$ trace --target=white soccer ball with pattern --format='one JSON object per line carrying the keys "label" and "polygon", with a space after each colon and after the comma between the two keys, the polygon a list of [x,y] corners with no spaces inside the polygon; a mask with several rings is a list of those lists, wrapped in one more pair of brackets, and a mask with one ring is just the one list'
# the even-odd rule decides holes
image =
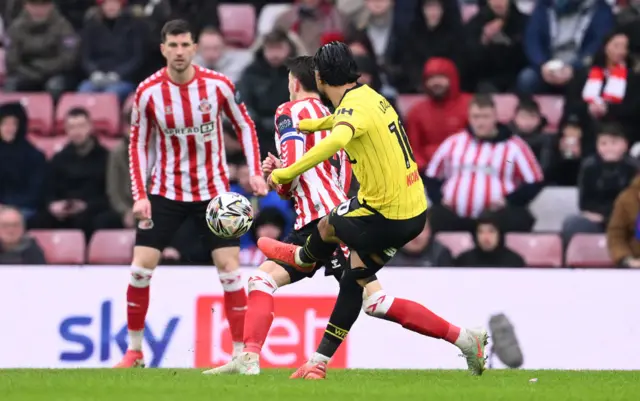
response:
{"label": "white soccer ball with pattern", "polygon": [[251,204],[247,198],[235,192],[229,192],[218,195],[209,202],[206,213],[206,220],[209,227],[212,232],[219,237],[228,239],[237,238],[248,232],[254,220],[254,213]]}

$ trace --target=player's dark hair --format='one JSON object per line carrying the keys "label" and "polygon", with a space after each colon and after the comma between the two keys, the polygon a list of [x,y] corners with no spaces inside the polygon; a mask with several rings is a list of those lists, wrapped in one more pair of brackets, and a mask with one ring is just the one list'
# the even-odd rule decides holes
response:
{"label": "player's dark hair", "polygon": [[340,86],[357,82],[359,77],[357,65],[352,52],[346,44],[342,42],[331,42],[321,47],[316,53],[313,59],[315,71],[318,71],[321,81],[331,86]]}
{"label": "player's dark hair", "polygon": [[85,119],[90,119],[90,115],[88,111],[84,108],[80,107],[74,107],[69,110],[66,115],[66,118],[83,117],[87,118]]}
{"label": "player's dark hair", "polygon": [[291,58],[286,61],[286,65],[292,75],[299,80],[304,90],[308,92],[316,92],[318,91],[315,78],[314,66],[313,61],[313,57],[309,56],[299,56],[297,57]]}
{"label": "player's dark hair", "polygon": [[166,22],[161,31],[161,42],[165,44],[167,36],[171,36],[189,33],[194,39],[194,35],[190,25],[186,20],[180,19],[177,19]]}
{"label": "player's dark hair", "polygon": [[491,108],[495,109],[495,103],[491,95],[487,94],[476,94],[472,99],[469,104],[469,107],[475,106],[479,108]]}

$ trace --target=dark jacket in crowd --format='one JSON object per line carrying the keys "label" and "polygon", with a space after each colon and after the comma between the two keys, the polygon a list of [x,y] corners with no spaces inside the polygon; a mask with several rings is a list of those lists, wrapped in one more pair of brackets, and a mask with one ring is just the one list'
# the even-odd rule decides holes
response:
{"label": "dark jacket in crowd", "polygon": [[16,247],[10,250],[4,250],[2,244],[0,244],[0,265],[25,265],[46,264],[46,262],[43,251],[34,239],[25,236]]}
{"label": "dark jacket in crowd", "polygon": [[[530,66],[538,70],[541,66],[552,58],[552,42],[550,25],[550,8],[554,5],[554,0],[538,0],[527,24],[524,40],[524,50]],[[592,7],[591,21],[587,27],[572,64],[575,69],[581,69],[588,65],[593,56],[601,45],[602,38],[609,32],[614,25],[614,17],[611,8],[605,0],[571,0],[564,3],[568,6],[572,5],[568,3],[578,3],[580,7]],[[586,3],[593,3],[592,6]]]}
{"label": "dark jacket in crowd", "polygon": [[578,178],[579,202],[580,211],[587,211],[603,215],[607,222],[612,211],[615,200],[624,189],[628,187],[637,174],[637,162],[630,157],[626,157],[619,162],[608,163],[603,161],[597,153],[585,159],[582,164]]}
{"label": "dark jacket in crowd", "polygon": [[398,250],[398,251],[389,264],[390,266],[411,267],[448,267],[453,266],[454,260],[450,250],[441,243],[432,237],[425,248],[420,253],[411,253],[402,248]]}
{"label": "dark jacket in crowd", "polygon": [[54,76],[72,71],[75,66],[79,42],[78,38],[71,25],[55,8],[47,21],[41,23],[33,21],[24,10],[13,22],[7,33],[7,43],[6,64],[8,76],[31,82],[43,82]]}
{"label": "dark jacket in crowd", "polygon": [[500,228],[497,220],[493,214],[489,212],[485,212],[478,218],[477,222],[478,226],[485,224],[491,224],[497,228],[499,239],[497,247],[491,251],[485,251],[480,248],[478,243],[477,230],[473,234],[475,245],[473,249],[461,253],[455,260],[455,267],[526,267],[526,263],[520,255],[505,246],[505,237],[504,233]]}
{"label": "dark jacket in crowd", "polygon": [[19,122],[15,140],[9,144],[0,139],[0,204],[10,205],[22,210],[27,209],[36,210],[41,204],[43,194],[42,190],[46,173],[46,163],[44,155],[38,150],[26,139],[27,131],[27,116],[24,107],[19,103],[11,103],[0,106],[0,121],[9,116],[16,116]]}
{"label": "dark jacket in crowd", "polygon": [[101,12],[97,12],[85,22],[82,32],[82,41],[81,62],[84,72],[89,75],[96,71],[105,72],[116,72],[122,80],[132,80],[144,63],[145,49],[145,29],[140,20],[133,17],[126,12],[114,20],[106,19]]}
{"label": "dark jacket in crowd", "polygon": [[616,16],[616,31],[624,32],[629,37],[629,49],[631,58],[635,67],[640,61],[640,4],[636,5],[629,5],[621,9]]}
{"label": "dark jacket in crowd", "polygon": [[459,11],[457,8],[452,8],[444,3],[457,3],[452,1],[443,1],[443,13],[439,25],[433,28],[428,28],[421,7],[414,20],[412,29],[407,33],[407,37],[399,41],[401,45],[397,60],[393,67],[391,77],[394,85],[401,93],[418,93],[423,91],[424,82],[423,71],[425,63],[435,57],[452,60],[462,75],[466,72],[464,58],[464,47],[460,45],[464,40]]}
{"label": "dark jacket in crowd", "polygon": [[96,5],[96,0],[56,0],[55,2],[63,15],[72,25],[75,31],[79,32],[83,28],[85,16],[88,10]]}
{"label": "dark jacket in crowd", "polygon": [[546,178],[552,172],[557,164],[558,158],[558,150],[557,152],[558,141],[556,135],[552,135],[544,132],[544,128],[547,124],[547,120],[542,116],[539,126],[532,132],[526,133],[519,131],[518,127],[512,122],[509,126],[513,133],[519,136],[529,145],[540,165]]}
{"label": "dark jacket in crowd", "polygon": [[520,12],[514,1],[510,1],[510,7],[502,29],[489,43],[483,45],[482,40],[484,26],[498,18],[489,6],[484,6],[468,23],[466,27],[467,42],[467,61],[469,65],[469,79],[475,83],[486,81],[500,91],[509,91],[515,82],[517,76],[527,63],[522,44],[525,29],[528,17]]}
{"label": "dark jacket in crowd", "polygon": [[91,150],[85,156],[77,152],[75,145],[70,143],[54,156],[50,164],[49,186],[47,196],[47,203],[59,200],[77,199],[86,202],[88,212],[100,212],[108,209],[108,200],[105,192],[106,186],[106,170],[108,155],[108,151],[93,138],[89,139],[95,142]]}
{"label": "dark jacket in crowd", "polygon": [[[273,117],[279,105],[289,100],[288,83],[288,70],[286,66],[272,67],[265,58],[261,47],[255,54],[255,59],[244,72],[237,86],[239,92],[256,126],[261,153],[264,157],[269,152],[276,154],[274,135],[274,121]],[[290,42],[292,53],[295,53],[295,47]]]}
{"label": "dark jacket in crowd", "polygon": [[121,143],[115,146],[109,154],[107,166],[107,194],[111,208],[122,217],[131,210],[133,206],[133,201],[131,189],[131,182],[129,170],[129,157],[128,153],[129,139],[127,136]]}
{"label": "dark jacket in crowd", "polygon": [[168,0],[170,8],[170,13],[169,20],[181,18],[187,20],[195,31],[195,36],[197,37],[204,27],[219,27],[218,2],[217,0]]}

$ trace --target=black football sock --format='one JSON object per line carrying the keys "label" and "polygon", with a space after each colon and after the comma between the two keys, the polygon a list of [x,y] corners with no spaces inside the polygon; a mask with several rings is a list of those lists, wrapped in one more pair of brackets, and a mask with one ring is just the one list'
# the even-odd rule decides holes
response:
{"label": "black football sock", "polygon": [[326,329],[322,339],[317,349],[317,353],[329,359],[333,356],[346,337],[346,336],[358,317],[363,303],[363,289],[352,277],[343,277],[340,282],[340,290]]}
{"label": "black football sock", "polygon": [[315,227],[307,239],[302,249],[299,253],[299,258],[303,263],[310,264],[320,261],[329,260],[335,251],[338,244],[324,242],[317,227]]}

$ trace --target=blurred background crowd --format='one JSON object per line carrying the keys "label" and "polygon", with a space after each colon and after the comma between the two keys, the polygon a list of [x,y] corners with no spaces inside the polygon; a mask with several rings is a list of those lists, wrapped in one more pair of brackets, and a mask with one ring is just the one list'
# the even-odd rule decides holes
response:
{"label": "blurred background crowd", "polygon": [[[289,56],[314,53],[321,45],[337,39],[348,43],[356,58],[362,81],[382,93],[400,112],[432,202],[429,222],[423,233],[401,250],[391,264],[402,266],[587,267],[640,267],[640,181],[637,158],[640,153],[640,0],[299,0],[294,2],[191,0],[0,0],[0,77],[3,87],[0,103],[0,264],[129,264],[134,232],[127,149],[132,93],[139,82],[165,64],[159,50],[161,26],[170,19],[184,18],[194,26],[199,45],[196,63],[226,74],[235,82],[255,123],[262,153],[275,152],[273,116],[278,105],[288,100],[286,61]],[[264,258],[254,246],[258,236],[282,237],[291,229],[294,213],[290,204],[273,193],[261,199],[252,197],[248,188],[249,173],[232,126],[224,124],[224,140],[234,184],[231,189],[250,198],[258,214],[251,232],[242,239],[241,263],[257,266]],[[210,265],[210,257],[189,234],[194,231],[186,224],[163,254],[165,263]],[[507,154],[514,147],[524,156],[526,168],[512,166]]]}

